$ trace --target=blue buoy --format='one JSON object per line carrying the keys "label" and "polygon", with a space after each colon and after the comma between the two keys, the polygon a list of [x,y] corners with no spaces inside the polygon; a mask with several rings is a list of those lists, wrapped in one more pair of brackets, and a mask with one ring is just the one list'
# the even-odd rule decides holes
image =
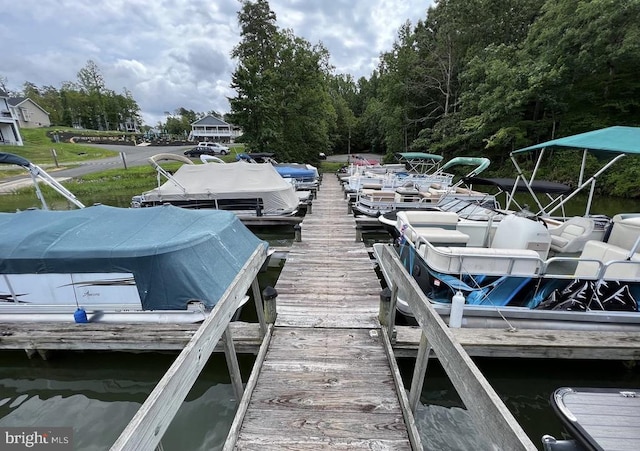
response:
{"label": "blue buoy", "polygon": [[87,315],[85,310],[81,308],[78,308],[74,313],[74,318],[76,323],[88,323],[88,320]]}

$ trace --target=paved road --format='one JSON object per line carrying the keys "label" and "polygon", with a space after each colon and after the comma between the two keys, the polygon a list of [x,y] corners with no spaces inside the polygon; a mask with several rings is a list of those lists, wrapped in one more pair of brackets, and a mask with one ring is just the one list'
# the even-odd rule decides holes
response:
{"label": "paved road", "polygon": [[[170,153],[182,155],[185,150],[194,146],[135,146],[113,145],[92,145],[120,153],[124,153],[124,158],[120,155],[113,157],[72,164],[78,164],[78,166],[72,168],[57,170],[55,168],[45,167],[42,168],[59,181],[109,169],[124,168],[124,161],[126,161],[127,167],[140,166],[149,164],[148,158],[159,153]],[[11,192],[20,187],[31,185],[31,178],[27,175],[17,175],[10,177],[4,178],[0,180],[0,193],[5,192]]]}

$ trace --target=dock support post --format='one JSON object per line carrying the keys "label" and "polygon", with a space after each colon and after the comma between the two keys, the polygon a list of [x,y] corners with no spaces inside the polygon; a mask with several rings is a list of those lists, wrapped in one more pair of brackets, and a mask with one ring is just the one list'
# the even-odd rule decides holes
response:
{"label": "dock support post", "polygon": [[307,210],[306,214],[312,214],[312,206],[313,202],[311,201],[309,201],[307,205]]}
{"label": "dock support post", "polygon": [[409,394],[409,405],[411,410],[415,415],[420,398],[429,359],[429,355],[431,351],[431,347],[426,336],[423,331],[421,334],[421,338],[416,361],[413,374],[411,386]]}
{"label": "dock support post", "polygon": [[391,296],[389,305],[388,322],[387,327],[388,333],[391,343],[396,343],[396,332],[395,325],[396,309],[398,289],[397,285],[393,285],[391,289]]}
{"label": "dock support post", "polygon": [[270,286],[269,286],[264,289],[262,293],[264,300],[264,312],[265,320],[267,324],[274,324],[277,317],[276,300],[278,294],[276,289]]}
{"label": "dock support post", "polygon": [[233,341],[232,333],[228,324],[223,336],[226,361],[230,374],[234,391],[238,402],[239,404],[243,395],[243,385],[241,375]]}
{"label": "dock support post", "polygon": [[251,286],[258,319],[260,326],[260,333],[261,337],[265,336],[267,330],[267,326],[265,321],[264,312],[263,302],[257,277],[253,281]]}
{"label": "dock support post", "polygon": [[294,224],[294,241],[297,242],[301,242],[301,228],[302,228],[300,224],[296,224],[295,226]]}
{"label": "dock support post", "polygon": [[350,216],[353,212],[352,207],[352,204],[350,200],[348,200],[347,207],[347,212]]}
{"label": "dock support post", "polygon": [[391,297],[391,290],[387,287],[380,292],[380,298],[379,313],[378,317],[380,324],[384,327],[388,327],[389,317],[389,312]]}
{"label": "dock support post", "polygon": [[356,226],[356,235],[355,240],[356,242],[360,242],[363,241],[363,235],[361,226],[357,225]]}

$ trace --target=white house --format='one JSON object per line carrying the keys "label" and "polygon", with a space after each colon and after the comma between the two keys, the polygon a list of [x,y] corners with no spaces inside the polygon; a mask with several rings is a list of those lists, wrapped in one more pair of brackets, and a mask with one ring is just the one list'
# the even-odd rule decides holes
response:
{"label": "white house", "polygon": [[9,97],[5,91],[0,89],[0,145],[15,145],[22,146],[23,142],[19,130],[18,122],[13,116],[8,101]]}
{"label": "white house", "polygon": [[26,128],[49,127],[51,124],[49,116],[49,113],[42,108],[35,102],[29,98],[21,97],[10,97],[8,100],[9,107],[15,119],[17,119],[18,123],[21,128]]}
{"label": "white house", "polygon": [[240,134],[239,129],[212,115],[208,115],[190,124],[192,125],[192,130],[188,138],[193,141],[214,141],[224,143],[229,143],[234,141]]}

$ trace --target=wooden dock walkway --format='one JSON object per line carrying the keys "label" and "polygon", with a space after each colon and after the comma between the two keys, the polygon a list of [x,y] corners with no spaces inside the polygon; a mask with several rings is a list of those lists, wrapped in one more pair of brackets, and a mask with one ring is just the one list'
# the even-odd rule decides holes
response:
{"label": "wooden dock walkway", "polygon": [[[246,406],[240,406],[230,437],[237,427],[237,437],[232,446],[229,440],[226,449],[233,446],[237,449],[411,449],[417,439],[412,415],[403,412],[401,403],[404,392],[398,390],[397,369],[393,357],[389,358],[378,318],[381,286],[364,243],[355,241],[355,220],[337,202],[345,202],[338,180],[334,177],[326,176],[314,202],[313,214],[306,216],[302,224],[302,241],[293,244],[277,283],[277,315],[270,343],[261,365],[257,364],[253,371],[260,371]],[[252,384],[253,373],[247,391]]]}

